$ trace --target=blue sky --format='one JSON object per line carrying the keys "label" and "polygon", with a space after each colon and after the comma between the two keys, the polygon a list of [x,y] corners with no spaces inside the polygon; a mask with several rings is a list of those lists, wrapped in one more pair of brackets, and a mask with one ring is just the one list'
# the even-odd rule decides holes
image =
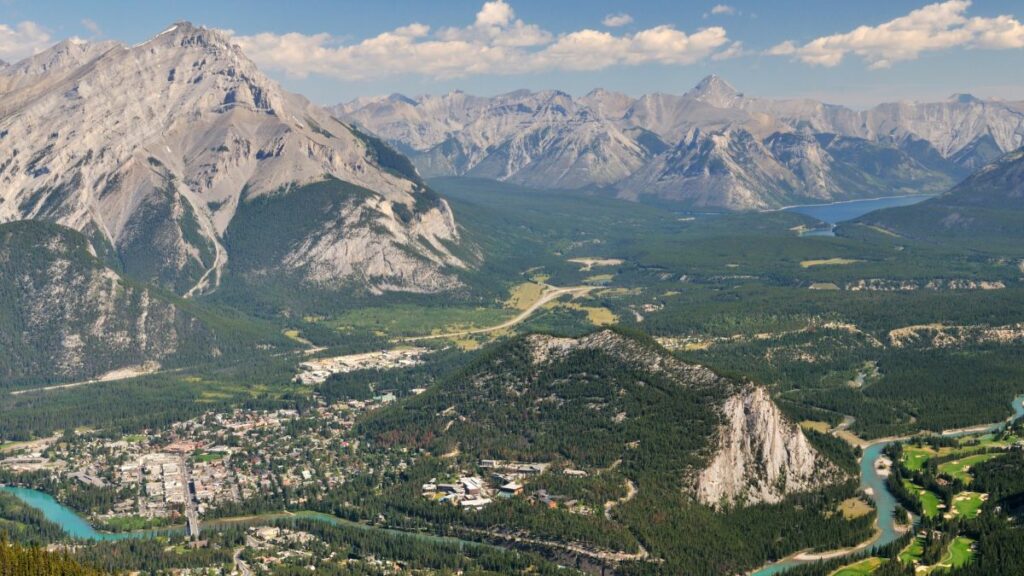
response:
{"label": "blue sky", "polygon": [[1024,3],[1017,0],[861,0],[857,1],[755,0],[718,2],[626,0],[461,0],[261,1],[214,0],[150,3],[104,0],[67,2],[0,0],[0,58],[13,60],[67,37],[117,40],[132,44],[154,35],[178,19],[229,31],[259,65],[288,88],[326,105],[362,95],[438,93],[458,89],[484,96],[521,88],[555,88],[579,95],[597,87],[638,95],[647,92],[684,92],[706,75],[715,72],[749,95],[772,97],[810,97],[857,107],[901,99],[938,100],[960,91],[982,96],[1024,100]]}

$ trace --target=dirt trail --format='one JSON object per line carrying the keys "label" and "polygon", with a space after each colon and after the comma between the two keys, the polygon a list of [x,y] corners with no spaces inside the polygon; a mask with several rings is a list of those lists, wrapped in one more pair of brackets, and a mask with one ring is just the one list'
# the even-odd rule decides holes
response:
{"label": "dirt trail", "polygon": [[611,515],[612,509],[617,506],[628,502],[634,498],[638,491],[635,483],[627,479],[626,481],[627,493],[625,496],[619,499],[605,502],[604,507],[604,514],[607,520],[612,521]]}

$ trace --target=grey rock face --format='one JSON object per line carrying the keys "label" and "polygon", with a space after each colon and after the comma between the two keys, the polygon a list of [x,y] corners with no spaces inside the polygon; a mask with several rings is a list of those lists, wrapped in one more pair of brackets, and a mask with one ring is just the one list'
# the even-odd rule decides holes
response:
{"label": "grey rock face", "polygon": [[763,209],[795,203],[944,190],[971,171],[1024,144],[1024,103],[987,101],[960,94],[942,102],[882,104],[864,112],[805,99],[773,100],[746,96],[713,74],[684,95],[650,94],[635,98],[599,89],[577,99],[559,92],[518,91],[492,98],[471,97],[459,92],[438,96],[361,99],[332,108],[335,114],[358,124],[407,151],[425,175],[478,175],[543,188],[575,188],[594,186],[614,189],[620,196],[633,199],[652,196],[700,208]]}
{"label": "grey rock face", "polygon": [[[380,205],[414,207],[422,188],[418,178],[387,169],[371,144],[319,107],[278,87],[220,33],[184,23],[178,23],[146,42],[130,47],[115,43],[64,42],[47,51],[0,70],[0,222],[33,218],[51,220],[79,230],[95,230],[123,256],[128,274],[169,287],[182,295],[214,290],[230,257],[221,241],[240,204],[266,194],[334,177],[374,192]],[[425,245],[458,240],[458,232],[444,203],[425,213],[413,211],[416,234],[393,226],[391,241],[415,252],[426,251]],[[370,255],[351,251],[346,256],[354,265]],[[434,259],[438,273],[449,254]]]}

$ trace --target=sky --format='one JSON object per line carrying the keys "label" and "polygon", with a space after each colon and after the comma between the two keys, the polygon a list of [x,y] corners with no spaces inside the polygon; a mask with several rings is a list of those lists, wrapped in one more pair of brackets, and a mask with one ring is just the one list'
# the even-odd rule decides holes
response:
{"label": "sky", "polygon": [[286,88],[323,105],[396,92],[411,95],[459,90],[485,96],[521,89],[559,89],[579,96],[599,87],[635,96],[652,92],[684,93],[707,74],[717,74],[748,95],[775,98],[805,97],[860,108],[895,100],[936,101],[961,92],[983,97],[1024,100],[1024,4],[1019,0],[729,0],[723,2],[683,0],[275,0],[184,0],[156,3],[120,0],[0,0],[0,59],[13,62],[69,37],[139,43],[181,20],[226,31],[261,68]]}

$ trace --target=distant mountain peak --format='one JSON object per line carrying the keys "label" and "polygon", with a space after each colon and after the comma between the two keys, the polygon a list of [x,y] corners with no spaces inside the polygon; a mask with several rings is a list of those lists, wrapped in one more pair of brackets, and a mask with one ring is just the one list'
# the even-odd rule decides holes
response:
{"label": "distant mountain peak", "polygon": [[716,107],[725,108],[731,106],[738,98],[742,98],[742,93],[738,92],[733,86],[723,79],[715,74],[711,74],[702,79],[693,89],[686,93],[686,96]]}
{"label": "distant mountain peak", "polygon": [[401,102],[415,107],[419,103],[414,99],[397,92],[388,96],[386,100],[393,102]]}
{"label": "distant mountain peak", "polygon": [[982,103],[985,101],[971,94],[967,93],[957,93],[950,96],[949,101],[953,102],[964,103]]}

